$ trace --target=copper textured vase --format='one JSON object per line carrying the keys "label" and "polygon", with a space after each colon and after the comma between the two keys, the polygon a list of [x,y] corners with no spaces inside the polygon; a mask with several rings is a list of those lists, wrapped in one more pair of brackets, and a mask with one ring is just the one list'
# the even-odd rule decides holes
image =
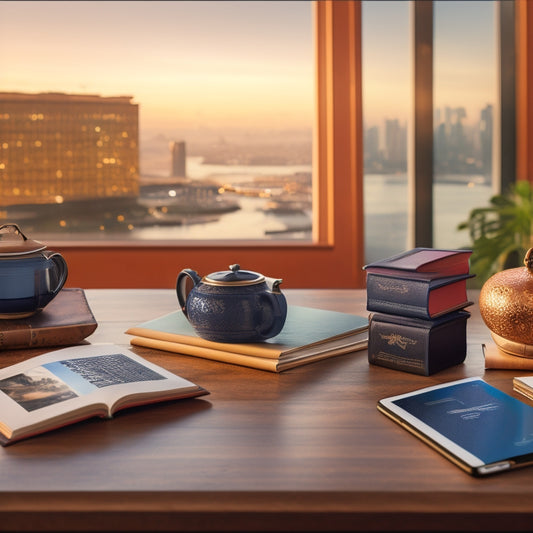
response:
{"label": "copper textured vase", "polygon": [[479,307],[482,318],[489,329],[496,344],[505,351],[512,354],[527,357],[533,357],[533,247],[527,251],[524,260],[525,267],[512,268],[504,270],[495,274],[486,281],[481,290],[479,300]]}

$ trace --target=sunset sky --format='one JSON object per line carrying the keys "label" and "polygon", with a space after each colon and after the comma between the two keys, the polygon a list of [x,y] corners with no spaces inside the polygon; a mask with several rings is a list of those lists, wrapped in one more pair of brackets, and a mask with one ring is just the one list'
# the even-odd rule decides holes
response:
{"label": "sunset sky", "polygon": [[2,90],[33,92],[52,91],[109,95],[133,95],[141,107],[141,119],[148,123],[170,124],[177,120],[189,127],[206,122],[213,127],[228,124],[250,127],[259,123],[273,127],[291,124],[301,127],[310,125],[309,113],[313,103],[313,69],[312,14],[309,1],[261,1],[99,1],[45,2],[1,1],[0,6],[0,79]]}
{"label": "sunset sky", "polygon": [[[106,96],[131,95],[140,106],[141,127],[166,130],[177,125],[187,128],[309,128],[313,119],[314,85],[312,11],[307,1],[58,1],[0,1],[0,91],[86,93]],[[479,108],[494,100],[493,94],[495,57],[494,1],[441,1],[436,3],[435,104]],[[363,5],[364,114],[367,123],[389,118],[405,118],[409,99],[409,13],[407,1],[371,1]]]}
{"label": "sunset sky", "polygon": [[[467,121],[479,120],[479,109],[490,103],[495,104],[497,72],[495,1],[465,0],[438,0],[434,4],[434,107],[465,107],[468,113]],[[384,1],[363,1],[363,103],[365,122],[369,125],[374,125],[384,118],[407,120],[411,98],[410,47],[411,41],[408,31],[410,16],[409,2],[396,0]]]}

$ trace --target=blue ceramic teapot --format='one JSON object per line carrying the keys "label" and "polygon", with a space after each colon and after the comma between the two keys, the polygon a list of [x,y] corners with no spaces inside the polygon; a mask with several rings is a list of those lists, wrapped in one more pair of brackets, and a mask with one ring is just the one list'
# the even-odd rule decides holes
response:
{"label": "blue ceramic teapot", "polygon": [[30,316],[44,308],[59,292],[65,283],[68,273],[67,265],[61,254],[45,250],[46,246],[38,241],[28,239],[16,224],[5,224],[0,227],[0,319],[15,319]]}
{"label": "blue ceramic teapot", "polygon": [[285,297],[279,289],[281,279],[268,278],[258,273],[240,269],[239,264],[229,266],[230,270],[215,272],[201,278],[195,270],[183,269],[177,276],[176,290],[179,303],[183,312],[199,336],[205,339],[217,342],[237,343],[263,341],[280,333],[285,323],[287,312],[287,305]]}

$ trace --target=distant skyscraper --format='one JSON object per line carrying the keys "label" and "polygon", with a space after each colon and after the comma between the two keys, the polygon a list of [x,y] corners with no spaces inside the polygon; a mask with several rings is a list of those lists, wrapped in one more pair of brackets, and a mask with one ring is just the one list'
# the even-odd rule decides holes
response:
{"label": "distant skyscraper", "polygon": [[34,94],[1,92],[0,97],[0,206],[28,204],[55,204],[69,201],[99,199],[115,197],[133,197],[138,196],[139,188],[138,105],[132,103],[130,96],[104,97],[96,95],[75,95],[60,93],[42,93]]}
{"label": "distant skyscraper", "polygon": [[485,108],[481,110],[481,119],[479,125],[480,132],[481,154],[482,170],[486,176],[491,176],[493,167],[492,156],[493,132],[493,106],[489,104]]}
{"label": "distant skyscraper", "polygon": [[172,166],[171,173],[172,177],[186,177],[186,149],[184,141],[176,141],[171,143],[172,162]]}
{"label": "distant skyscraper", "polygon": [[400,169],[406,167],[407,153],[407,141],[406,128],[401,126],[398,119],[385,121],[385,146],[386,158],[390,166]]}

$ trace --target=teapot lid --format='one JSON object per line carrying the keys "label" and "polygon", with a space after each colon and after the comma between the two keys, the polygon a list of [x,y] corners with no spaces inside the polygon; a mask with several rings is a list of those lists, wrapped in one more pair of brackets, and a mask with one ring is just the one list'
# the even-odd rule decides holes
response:
{"label": "teapot lid", "polygon": [[43,250],[47,247],[41,242],[29,239],[25,236],[17,225],[11,223],[0,226],[0,258],[16,256],[28,254]]}
{"label": "teapot lid", "polygon": [[203,281],[209,285],[226,286],[232,286],[253,285],[265,281],[265,277],[261,274],[252,271],[244,270],[240,270],[240,265],[236,264],[229,266],[230,270],[226,271],[220,271],[212,273],[204,277]]}

